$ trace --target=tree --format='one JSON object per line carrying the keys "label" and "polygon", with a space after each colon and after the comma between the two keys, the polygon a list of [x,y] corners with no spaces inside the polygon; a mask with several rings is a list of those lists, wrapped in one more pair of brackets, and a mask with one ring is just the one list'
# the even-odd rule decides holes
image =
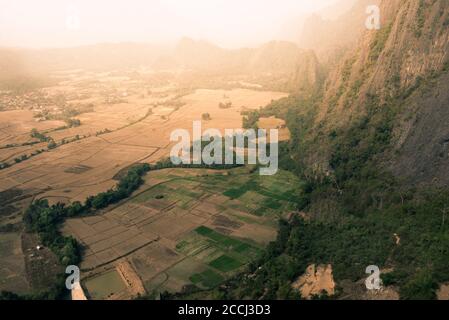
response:
{"label": "tree", "polygon": [[227,109],[232,108],[232,102],[228,102],[224,103],[220,102],[219,104],[219,108],[222,109]]}
{"label": "tree", "polygon": [[47,144],[48,149],[53,149],[57,147],[57,146],[56,142],[52,139],[51,139],[48,144],[48,146]]}
{"label": "tree", "polygon": [[39,132],[36,128],[32,128],[30,136],[33,138],[35,138],[40,140],[40,142],[45,142],[49,140],[49,138],[43,134]]}
{"label": "tree", "polygon": [[68,127],[77,127],[81,125],[81,121],[78,119],[67,119],[66,122]]}
{"label": "tree", "polygon": [[203,113],[202,116],[202,120],[206,121],[210,121],[211,119],[211,117],[209,113]]}

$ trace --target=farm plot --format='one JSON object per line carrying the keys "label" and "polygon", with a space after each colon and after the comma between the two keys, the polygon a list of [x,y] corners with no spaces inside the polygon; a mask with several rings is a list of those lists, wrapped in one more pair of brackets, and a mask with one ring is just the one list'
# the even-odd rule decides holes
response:
{"label": "farm plot", "polygon": [[[32,111],[22,110],[0,112],[0,148],[0,159],[13,165],[0,171],[0,192],[15,189],[25,190],[34,199],[47,198],[49,203],[83,201],[89,196],[108,190],[116,184],[114,177],[120,170],[137,162],[154,163],[168,156],[171,144],[169,140],[171,131],[180,128],[191,130],[193,120],[200,120],[203,113],[211,113],[212,120],[204,122],[204,129],[215,127],[220,129],[241,127],[241,109],[247,108],[253,109],[268,104],[271,100],[286,97],[286,93],[245,90],[199,90],[182,97],[183,106],[170,105],[172,97],[181,95],[176,85],[159,90],[126,78],[111,77],[107,74],[89,73],[76,70],[62,75],[64,83],[42,90],[52,95],[64,95],[68,104],[94,104],[93,112],[77,114],[73,117],[81,121],[81,126],[61,129],[67,125],[65,121],[55,120],[36,121]],[[252,227],[253,221],[248,222],[231,215],[228,207],[231,200],[224,194],[227,185],[240,184],[238,168],[234,177],[225,177],[222,172],[206,170],[167,169],[152,173],[145,183],[144,189],[161,185],[139,199],[131,199],[117,208],[113,208],[102,216],[105,221],[96,221],[86,218],[69,220],[62,230],[77,237],[87,247],[82,267],[97,270],[98,266],[125,255],[134,258],[151,271],[156,261],[147,262],[140,254],[157,246],[161,253],[160,265],[167,269],[186,257],[176,251],[176,244],[191,233],[199,226],[204,225],[228,235],[246,236],[241,231]],[[13,159],[24,154],[29,155],[39,149],[47,149],[47,142],[23,146],[18,145],[38,141],[29,135],[33,128],[55,139],[58,144],[64,139],[79,136],[80,140],[72,141],[17,163]],[[16,223],[21,221],[22,203],[14,202],[12,206],[4,209],[0,223]],[[214,276],[212,267],[207,265],[196,272],[203,275],[194,277],[196,283],[216,283],[220,277]],[[190,283],[189,276],[179,280],[157,267],[155,277],[163,281],[165,276],[173,286]],[[225,95],[234,107],[228,110],[219,109],[219,105]],[[109,94],[117,95],[128,102],[106,103]],[[7,261],[8,254],[0,251],[0,261]],[[265,243],[271,234],[266,231],[260,243]],[[263,225],[265,217],[255,217],[256,223]],[[14,215],[14,220],[10,220],[13,207],[20,209]],[[148,285],[153,285],[153,280],[149,275],[146,279]],[[214,217],[225,216],[237,223]],[[270,230],[275,230],[271,225],[263,226]],[[147,93],[150,88],[155,94]],[[251,237],[260,231],[253,231]]]}
{"label": "farm plot", "polygon": [[0,289],[12,291],[19,293],[26,293],[29,289],[29,285],[26,276],[24,259],[22,254],[21,241],[21,237],[19,233],[0,233],[0,251],[1,257],[0,276]]}
{"label": "farm plot", "polygon": [[187,285],[195,285],[201,288],[211,288],[216,286],[243,267],[247,263],[258,256],[261,251],[261,247],[255,244],[232,237],[226,235],[204,226],[199,226],[176,244],[176,251],[185,258],[170,268],[165,273],[167,276],[167,281],[158,288],[174,292],[182,290]]}
{"label": "farm plot", "polygon": [[12,187],[50,189],[41,197],[60,197],[65,198],[69,201],[81,201],[90,195],[105,191],[117,183],[112,178],[120,169],[152,154],[156,149],[152,148],[133,146],[123,146],[110,144],[99,138],[93,137],[76,143],[65,145],[51,152],[44,153],[32,159],[1,171],[0,176],[9,180],[4,184],[0,184],[0,188]]}
{"label": "farm plot", "polygon": [[32,141],[33,140],[30,136],[31,130],[35,128],[40,131],[53,130],[66,124],[62,121],[58,121],[54,120],[42,122],[36,122],[32,111],[26,110],[13,110],[11,111],[4,111],[0,112],[0,146],[11,144],[20,144]]}
{"label": "farm plot", "polygon": [[86,287],[89,298],[96,300],[103,300],[108,299],[115,295],[119,294],[126,290],[126,286],[120,276],[118,272],[114,270],[111,270],[107,272],[87,280],[84,284],[85,288]]}
{"label": "farm plot", "polygon": [[[246,208],[262,206],[271,192],[278,192],[282,210],[292,206],[287,197],[297,183],[289,174],[282,173],[269,181],[259,181],[259,176],[246,167],[223,171],[200,169],[167,169],[151,172],[146,178],[146,183],[134,196],[124,203],[100,216],[68,220],[64,229],[65,233],[73,234],[87,247],[82,266],[94,273],[102,271],[105,265],[113,264],[119,258],[126,257],[136,271],[148,293],[165,291],[176,292],[190,285],[206,288],[214,287],[243,268],[248,263],[259,255],[264,246],[276,237],[276,221],[280,214],[269,214],[259,215]],[[240,192],[237,200],[226,196],[227,186],[251,186],[248,192]],[[161,181],[157,184],[150,184],[152,177]],[[148,242],[135,242],[140,238],[147,238]],[[233,209],[231,205],[240,209]]]}
{"label": "farm plot", "polygon": [[86,248],[85,256],[81,265],[82,269],[90,270],[103,265],[113,262],[146,245],[157,240],[157,236],[148,232],[142,233],[138,228],[126,226],[116,219],[99,216],[93,216],[80,219],[72,219],[67,221],[63,229],[63,231],[74,235]]}
{"label": "farm plot", "polygon": [[294,210],[295,206],[294,200],[299,189],[300,183],[296,177],[287,172],[280,171],[275,176],[263,176],[254,175],[244,183],[228,189],[223,194],[231,199],[223,204],[232,209],[250,213],[257,216],[270,216],[277,215]]}
{"label": "farm plot", "polygon": [[[184,128],[190,131],[194,120],[200,120],[203,113],[207,112],[211,114],[213,120],[204,122],[204,129],[212,127],[222,130],[241,127],[241,117],[240,112],[242,108],[255,108],[268,104],[271,100],[285,97],[286,93],[254,91],[246,89],[226,90],[198,90],[181,98],[186,104],[179,109],[165,115],[163,120],[161,116],[167,106],[161,105],[154,108],[154,114],[137,123],[133,123],[145,116],[151,106],[158,99],[150,96],[140,98],[135,94],[128,94],[128,103],[112,105],[103,104],[104,97],[99,88],[88,87],[84,90],[91,91],[95,106],[94,112],[81,114],[77,118],[81,119],[81,126],[62,130],[50,131],[66,124],[61,121],[53,121],[35,122],[31,111],[0,112],[1,129],[0,137],[6,143],[12,143],[30,141],[30,130],[35,128],[43,132],[50,130],[49,135],[58,140],[79,135],[80,137],[91,136],[76,142],[72,142],[0,171],[0,190],[16,187],[35,189],[52,189],[48,196],[55,200],[78,201],[88,196],[108,189],[114,181],[110,180],[120,169],[138,161],[155,162],[168,155],[170,148],[170,133],[175,129]],[[4,149],[4,157],[9,159],[42,146],[40,144],[30,148],[11,150]],[[225,94],[236,108],[225,110],[218,108]],[[120,84],[121,88],[116,88],[117,92],[126,92],[128,87],[133,91],[136,84],[131,81],[126,81]],[[66,86],[52,88],[61,92],[77,90],[77,85],[70,86],[73,79],[68,81]],[[95,133],[107,129],[121,129],[95,137]],[[103,78],[101,74],[91,74],[91,78]],[[16,135],[24,136],[17,141]]]}
{"label": "farm plot", "polygon": [[263,118],[260,118],[257,124],[258,128],[269,130],[270,129],[277,129],[278,131],[278,137],[279,141],[286,141],[290,139],[290,132],[288,128],[287,129],[286,124],[284,120],[273,117],[265,118],[261,117]]}

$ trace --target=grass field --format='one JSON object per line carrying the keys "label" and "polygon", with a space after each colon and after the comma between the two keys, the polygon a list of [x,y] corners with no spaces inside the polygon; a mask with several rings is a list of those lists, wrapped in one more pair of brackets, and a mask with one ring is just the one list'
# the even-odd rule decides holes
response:
{"label": "grass field", "polygon": [[204,272],[195,274],[190,277],[190,281],[194,284],[196,285],[198,284],[204,287],[209,288],[214,287],[220,284],[224,279],[220,274],[212,270],[209,269],[205,271]]}
{"label": "grass field", "polygon": [[232,271],[238,268],[242,265],[242,263],[235,259],[227,255],[223,255],[209,263],[210,266],[222,272],[227,272]]}

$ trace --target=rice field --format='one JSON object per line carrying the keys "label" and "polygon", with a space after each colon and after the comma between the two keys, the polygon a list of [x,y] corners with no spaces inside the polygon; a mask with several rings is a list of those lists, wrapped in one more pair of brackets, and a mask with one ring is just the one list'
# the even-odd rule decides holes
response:
{"label": "rice field", "polygon": [[[86,252],[82,264],[82,270],[88,274],[87,282],[94,275],[102,272],[105,267],[112,267],[122,259],[126,258],[136,271],[147,293],[154,293],[166,291],[178,292],[190,286],[205,288],[214,287],[241,270],[251,261],[259,256],[266,245],[276,237],[277,221],[282,214],[287,214],[295,207],[289,198],[300,184],[294,176],[283,172],[267,181],[261,180],[257,172],[253,173],[251,168],[243,167],[229,170],[183,169],[168,169],[151,172],[145,177],[145,184],[130,199],[99,216],[80,218],[68,220],[63,229],[65,233],[73,235],[85,246]],[[245,188],[235,197],[230,198],[227,185]],[[268,201],[275,192],[276,205]],[[151,184],[153,178],[159,180],[157,184]],[[267,208],[261,215],[261,208]]]}
{"label": "rice field", "polygon": [[126,289],[126,287],[122,280],[120,276],[114,269],[105,273],[85,281],[84,286],[86,287],[89,298],[95,300],[103,300],[107,299],[120,292]]}
{"label": "rice field", "polygon": [[[211,114],[211,120],[204,124],[203,129],[216,128],[222,131],[228,128],[240,128],[242,124],[241,110],[255,109],[286,96],[286,93],[246,89],[218,90],[202,89],[186,91],[174,83],[149,89],[147,84],[138,83],[126,77],[116,78],[104,73],[87,73],[79,69],[75,74],[67,73],[60,84],[43,89],[44,95],[66,95],[68,104],[93,104],[93,110],[76,116],[82,123],[77,127],[66,127],[63,120],[37,120],[35,110],[0,111],[0,162],[9,162],[11,166],[0,170],[0,191],[21,190],[21,199],[4,206],[0,215],[0,228],[10,224],[20,225],[22,213],[32,199],[47,199],[51,204],[83,201],[88,197],[108,190],[116,185],[116,175],[122,170],[138,162],[154,163],[168,156],[171,148],[170,133],[176,129],[192,130],[192,121],[201,119],[204,112]],[[256,195],[242,189],[240,197],[227,197],[228,185],[238,186],[246,183],[248,173],[246,169],[236,169],[231,173],[206,170],[168,169],[151,173],[140,190],[133,197],[98,216],[69,219],[62,228],[62,233],[75,236],[85,247],[81,268],[87,280],[126,258],[133,265],[147,291],[158,290],[177,291],[188,285],[213,286],[229,275],[209,265],[211,261],[226,253],[227,249],[212,239],[201,236],[215,253],[207,257],[204,251],[204,259],[186,254],[177,249],[178,244],[196,234],[195,230],[202,225],[231,238],[242,239],[249,235],[251,245],[263,247],[275,236],[277,215],[270,211],[276,205],[268,203],[266,212],[259,214]],[[14,246],[0,249],[0,261],[6,262],[0,272],[0,289],[10,288],[9,279],[20,278],[20,291],[29,290],[23,268],[23,254],[20,250],[20,232],[14,234],[16,240]],[[32,128],[42,132],[59,143],[56,148],[47,150],[47,143],[38,141],[30,135]],[[116,93],[123,93],[127,96],[119,103],[108,103],[106,91],[109,87]],[[225,95],[233,104],[233,108],[226,110],[218,108]],[[175,266],[189,263],[196,267],[190,272],[182,272]],[[32,155],[29,159],[15,162],[15,158]],[[81,92],[90,98],[76,98]],[[180,107],[169,104],[172,98]],[[82,85],[93,81],[96,86]],[[243,267],[246,261],[237,259]],[[36,154],[35,152],[42,149],[46,151]]]}

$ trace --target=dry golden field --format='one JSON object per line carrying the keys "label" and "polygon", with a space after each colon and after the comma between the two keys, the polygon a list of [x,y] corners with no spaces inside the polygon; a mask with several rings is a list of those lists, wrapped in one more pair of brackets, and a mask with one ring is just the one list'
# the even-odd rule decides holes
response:
{"label": "dry golden field", "polygon": [[286,141],[290,139],[290,132],[288,128],[287,128],[284,120],[273,117],[265,118],[261,117],[258,122],[258,126],[259,128],[268,130],[271,129],[278,129],[279,131],[279,138],[278,136],[279,141]]}
{"label": "dry golden field", "polygon": [[[185,105],[178,109],[163,105],[152,107],[155,101],[151,99],[139,99],[132,97],[133,103],[116,104],[111,106],[100,104],[95,106],[95,112],[82,114],[78,117],[82,126],[48,133],[56,141],[72,138],[78,134],[82,139],[66,144],[0,171],[0,192],[14,187],[26,190],[49,190],[43,195],[71,200],[82,200],[87,196],[106,189],[114,184],[112,177],[122,168],[139,161],[155,162],[168,155],[170,148],[169,138],[172,131],[179,128],[191,130],[193,120],[200,120],[203,113],[208,112],[211,116],[211,120],[203,123],[203,129],[212,128],[223,130],[227,128],[241,128],[241,108],[256,108],[266,105],[272,100],[287,96],[283,93],[255,91],[244,89],[226,90],[198,90],[181,98]],[[41,131],[64,125],[59,121],[35,122],[28,111],[0,112],[0,123],[4,124],[2,140],[5,144],[30,141],[29,133],[33,127]],[[46,146],[40,143],[35,146],[0,149],[0,159],[7,160]],[[225,98],[233,103],[234,107],[230,109],[221,109],[217,106]],[[107,128],[112,132],[96,136],[96,133]],[[153,113],[139,122],[145,115],[150,107]],[[22,119],[23,115],[25,122],[14,123],[11,119]],[[18,113],[15,117],[12,113]]]}
{"label": "dry golden field", "polygon": [[[10,230],[0,236],[9,238],[0,252],[0,259],[8,264],[0,271],[0,289],[9,289],[13,279],[21,278],[20,291],[26,291],[29,287],[26,280],[23,253],[19,250],[22,213],[33,199],[47,198],[50,203],[84,201],[87,197],[108,190],[118,182],[113,178],[119,171],[137,162],[155,163],[169,155],[171,144],[169,140],[171,132],[176,129],[187,129],[191,132],[193,120],[201,120],[203,113],[210,113],[211,119],[202,123],[203,128],[238,129],[242,124],[241,111],[262,107],[274,100],[288,96],[284,93],[239,88],[230,90],[182,89],[175,83],[149,85],[126,76],[119,76],[108,73],[96,73],[79,70],[71,70],[53,75],[60,80],[59,85],[42,89],[42,97],[65,97],[60,108],[48,101],[42,104],[54,115],[49,119],[38,119],[43,107],[35,106],[23,109],[0,112],[0,164],[10,164],[0,171],[0,188],[1,202],[0,227]],[[226,212],[215,207],[229,200],[217,193],[200,195],[205,198],[194,198],[190,206],[179,208],[175,202],[150,200],[144,203],[129,202],[101,216],[70,221],[66,225],[65,232],[76,235],[88,248],[82,267],[98,272],[101,265],[126,259],[130,260],[146,289],[155,287],[161,272],[184,259],[176,248],[177,242],[201,225],[215,227],[214,223],[227,223],[227,218],[221,218],[216,222],[214,216],[237,217],[248,215],[244,210],[232,209],[232,200]],[[262,245],[274,236],[274,228],[243,223],[232,230],[236,237],[250,238]],[[81,126],[66,127],[66,122],[60,119],[64,109],[90,105],[92,109],[72,117],[81,120]],[[177,290],[190,281],[184,278],[169,277],[164,288]],[[33,128],[55,142],[58,147],[50,149],[48,140],[44,142],[30,136]],[[146,188],[167,179],[168,172],[163,171],[147,181]],[[220,102],[232,102],[232,108],[226,109],[219,108]],[[201,272],[208,271],[203,267],[197,267]],[[250,214],[248,221],[255,218]]]}

